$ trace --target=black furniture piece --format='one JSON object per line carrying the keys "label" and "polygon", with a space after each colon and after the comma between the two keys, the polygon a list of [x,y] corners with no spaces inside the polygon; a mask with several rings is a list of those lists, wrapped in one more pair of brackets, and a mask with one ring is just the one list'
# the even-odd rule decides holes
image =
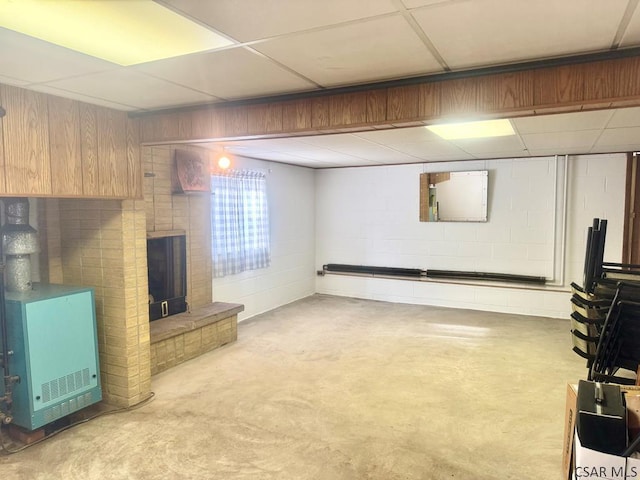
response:
{"label": "black furniture piece", "polygon": [[633,372],[637,372],[640,361],[640,285],[620,283],[602,327],[593,359],[589,368],[589,380],[625,384],[635,384],[635,379],[616,374],[621,368]]}
{"label": "black furniture piece", "polygon": [[[624,352],[635,346],[626,344],[620,345],[613,337],[620,335],[619,331],[628,332],[632,329],[630,318],[635,317],[638,310],[633,304],[640,301],[640,265],[604,262],[604,255],[607,227],[607,220],[595,218],[588,229],[583,274],[583,286],[572,282],[571,315],[571,332],[574,352],[587,360],[590,378],[595,375],[606,381],[607,376],[618,378],[614,373],[619,369],[634,365],[630,355]],[[622,348],[622,355],[614,356],[612,348]],[[600,345],[603,333],[607,333],[601,348]],[[598,358],[598,365],[594,368],[595,359]],[[613,365],[617,362],[625,365]]]}
{"label": "black furniture piece", "polygon": [[627,448],[627,413],[624,398],[618,385],[606,385],[601,383],[581,380],[578,387],[576,428],[582,447],[614,455],[621,455]]}

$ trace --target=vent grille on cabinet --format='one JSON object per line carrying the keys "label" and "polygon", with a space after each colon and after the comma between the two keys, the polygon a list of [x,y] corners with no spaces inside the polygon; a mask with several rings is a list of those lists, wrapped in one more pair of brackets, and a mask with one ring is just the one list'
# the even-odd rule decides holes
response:
{"label": "vent grille on cabinet", "polygon": [[78,396],[60,404],[44,410],[43,417],[45,423],[49,423],[57,419],[70,414],[87,406],[91,405],[94,401],[90,392]]}
{"label": "vent grille on cabinet", "polygon": [[45,403],[56,399],[61,396],[66,395],[89,385],[90,383],[90,372],[88,368],[69,374],[42,384],[41,391],[42,402]]}

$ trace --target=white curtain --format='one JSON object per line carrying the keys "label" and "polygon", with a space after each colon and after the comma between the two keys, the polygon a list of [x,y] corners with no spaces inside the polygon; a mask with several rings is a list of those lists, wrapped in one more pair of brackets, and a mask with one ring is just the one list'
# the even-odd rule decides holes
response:
{"label": "white curtain", "polygon": [[248,171],[211,175],[211,196],[213,276],[220,277],[239,273],[243,271],[268,267],[270,263],[269,223],[265,174]]}

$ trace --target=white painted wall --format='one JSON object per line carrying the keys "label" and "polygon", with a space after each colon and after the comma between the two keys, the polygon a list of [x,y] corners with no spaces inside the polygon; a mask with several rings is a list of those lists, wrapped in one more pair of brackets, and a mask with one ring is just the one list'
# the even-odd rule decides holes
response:
{"label": "white painted wall", "polygon": [[567,249],[567,278],[581,284],[584,259],[587,229],[592,223],[593,218],[603,218],[608,220],[608,224],[604,260],[610,262],[620,262],[622,258],[626,165],[626,154],[603,154],[599,155],[579,156],[569,163],[569,189],[572,194],[569,198],[569,205]]}
{"label": "white painted wall", "polygon": [[234,157],[233,168],[263,171],[267,176],[268,201],[270,214],[271,266],[265,269],[246,271],[239,274],[213,279],[212,289],[214,301],[220,301],[244,304],[245,309],[238,319],[242,320],[315,293],[315,225],[314,221],[315,199],[314,170],[310,169],[238,157]]}
{"label": "white painted wall", "polygon": [[[559,283],[561,267],[553,262],[560,262],[561,249],[554,250],[555,238],[561,238],[561,230],[554,227],[554,212],[562,214],[562,191],[556,192],[556,161],[554,157],[513,159],[321,170],[316,172],[316,267],[327,263],[341,263],[380,266],[481,271],[543,276]],[[620,261],[624,206],[625,154],[568,157],[567,223],[565,284],[544,288],[512,288],[490,283],[467,285],[445,282],[427,282],[331,275],[316,278],[316,292],[382,300],[560,317],[566,317],[570,311],[568,285],[572,280],[580,283],[586,230],[594,217],[607,218],[609,222],[605,260]],[[422,223],[418,221],[419,175],[422,171],[489,170],[489,221],[485,223]]]}

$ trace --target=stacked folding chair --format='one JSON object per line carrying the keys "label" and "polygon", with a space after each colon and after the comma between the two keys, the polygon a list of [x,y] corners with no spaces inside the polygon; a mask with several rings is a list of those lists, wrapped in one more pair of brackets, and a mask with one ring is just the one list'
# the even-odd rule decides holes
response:
{"label": "stacked folding chair", "polygon": [[594,219],[593,224],[588,230],[582,286],[575,283],[571,284],[572,292],[571,305],[572,311],[571,316],[573,351],[587,360],[587,368],[590,368],[595,355],[601,331],[613,297],[610,289],[599,285],[595,280],[602,267],[607,224],[607,220]]}
{"label": "stacked folding chair", "polygon": [[[615,373],[621,368],[636,371],[640,360],[640,265],[603,262],[607,220],[594,219],[593,224],[588,230],[583,283],[582,287],[572,282],[571,315],[573,351],[587,360],[590,380],[624,382]],[[634,383],[634,380],[625,379],[625,383]]]}
{"label": "stacked folding chair", "polygon": [[620,368],[636,372],[640,363],[640,301],[640,286],[636,284],[626,284],[621,282],[618,287],[610,309],[603,325],[595,355],[589,371],[589,380],[604,382],[626,383],[633,384],[636,380],[615,375]]}
{"label": "stacked folding chair", "polygon": [[571,299],[571,305],[572,309],[571,318],[571,329],[573,345],[573,351],[587,360],[587,366],[589,368],[594,357],[602,328],[608,312],[611,300],[602,299],[591,294],[587,296],[583,296],[581,291],[574,288],[574,293]]}

